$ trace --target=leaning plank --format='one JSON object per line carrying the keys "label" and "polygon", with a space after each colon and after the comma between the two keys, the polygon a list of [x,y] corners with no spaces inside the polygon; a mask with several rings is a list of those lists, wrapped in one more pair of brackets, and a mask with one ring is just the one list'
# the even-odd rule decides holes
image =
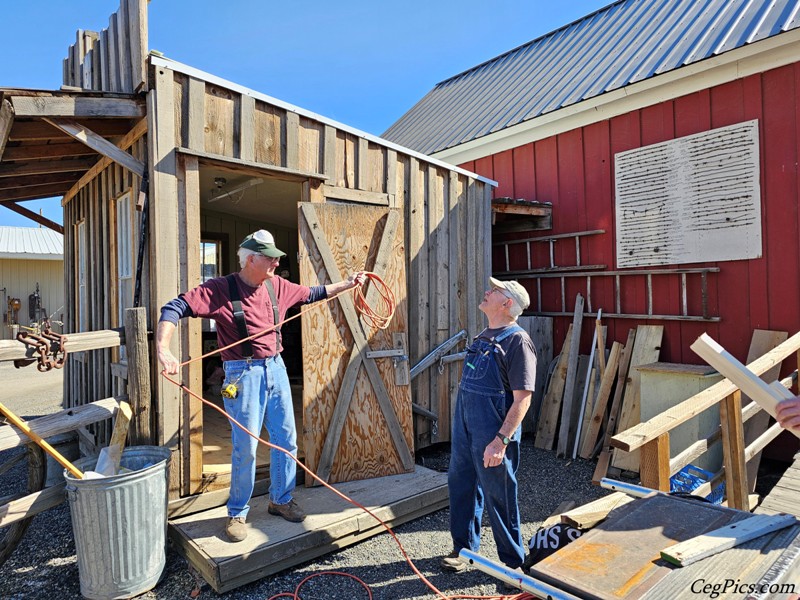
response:
{"label": "leaning plank", "polygon": [[69,119],[45,118],[44,120],[100,154],[108,158],[142,178],[146,169],[144,163],[116,146],[116,145],[77,122]]}
{"label": "leaning plank", "polygon": [[662,559],[679,566],[687,566],[707,557],[734,547],[763,535],[783,529],[792,525],[797,521],[793,515],[777,514],[779,515],[755,515],[744,520],[717,529],[671,546],[661,551]]}
{"label": "leaning plank", "polygon": [[594,404],[589,427],[580,452],[580,456],[585,459],[591,458],[600,430],[609,400],[612,387],[616,377],[620,354],[622,346],[619,342],[614,342],[605,368],[596,400]]}
{"label": "leaning plank", "polygon": [[[747,358],[748,364],[785,341],[788,337],[788,332],[780,331],[773,331],[756,329],[753,332]],[[770,416],[764,411],[760,411],[744,427],[744,439],[746,447],[767,431],[770,421]],[[753,459],[747,462],[747,479],[750,493],[754,492],[761,458],[761,454],[757,453]],[[769,382],[773,381],[779,377],[782,364],[776,364],[773,368],[760,375],[763,380]],[[742,399],[742,407],[752,404],[752,399],[743,394]]]}
{"label": "leaning plank", "polygon": [[577,377],[580,339],[583,314],[584,300],[582,295],[578,294],[576,298],[572,328],[572,333],[563,398],[557,450],[557,456],[566,456],[569,443],[574,438],[575,425],[574,395]]}
{"label": "leaning plank", "polygon": [[5,527],[19,520],[30,518],[63,502],[65,498],[65,482],[61,482],[43,490],[12,501],[4,505],[0,506],[0,528]]}
{"label": "leaning plank", "polygon": [[621,492],[615,492],[569,511],[561,515],[561,522],[568,525],[581,529],[588,529],[592,527],[605,519],[612,510],[635,500],[635,499]]}
{"label": "leaning plank", "polygon": [[[774,417],[776,413],[777,404],[782,400],[793,398],[793,394],[781,386],[772,387],[759,378],[757,374],[747,368],[708,335],[704,333],[691,345],[691,349],[728,379]],[[796,430],[790,430],[799,438],[800,433]]]}
{"label": "leaning plank", "polygon": [[[664,327],[660,325],[655,326],[641,325],[637,327],[636,340],[632,352],[624,399],[621,409],[617,427],[617,431],[623,431],[641,422],[640,400],[641,396],[641,373],[634,367],[658,361],[663,335]],[[627,453],[617,450],[613,454],[612,466],[625,470],[639,472],[639,456],[638,451]]]}
{"label": "leaning plank", "polygon": [[536,448],[552,450],[557,423],[564,391],[568,357],[570,352],[572,324],[568,329],[558,362],[543,400],[537,427],[535,443]]}
{"label": "leaning plank", "polygon": [[[119,402],[126,400],[128,396],[118,396],[104,399],[77,407],[65,410],[29,421],[27,425],[33,432],[45,439],[66,432],[112,417],[117,409]],[[16,428],[10,425],[2,425],[0,429],[0,451],[15,447],[29,442],[29,438]]]}

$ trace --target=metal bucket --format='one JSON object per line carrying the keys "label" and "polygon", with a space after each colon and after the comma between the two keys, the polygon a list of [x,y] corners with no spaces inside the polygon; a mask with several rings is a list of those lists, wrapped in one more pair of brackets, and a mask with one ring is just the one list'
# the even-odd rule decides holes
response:
{"label": "metal bucket", "polygon": [[[140,446],[123,449],[121,466],[132,471],[103,479],[76,479],[65,470],[66,488],[69,501],[78,562],[81,594],[86,598],[97,600],[129,598],[146,592],[157,584],[166,563],[165,551],[167,522],[168,482],[167,467],[171,452],[168,448],[153,446]],[[83,471],[94,469],[97,458],[86,458],[77,462],[76,466]]]}

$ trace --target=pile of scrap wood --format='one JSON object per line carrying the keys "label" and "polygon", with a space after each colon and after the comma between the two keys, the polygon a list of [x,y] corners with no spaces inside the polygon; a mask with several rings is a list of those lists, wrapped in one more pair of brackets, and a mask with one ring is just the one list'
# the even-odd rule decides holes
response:
{"label": "pile of scrap wood", "polygon": [[576,299],[573,323],[569,326],[563,346],[543,399],[538,421],[535,442],[535,447],[551,450],[556,446],[557,456],[591,458],[600,455],[594,480],[599,481],[606,473],[610,465],[621,470],[639,472],[639,453],[612,452],[609,441],[614,434],[640,423],[640,376],[635,367],[658,361],[663,333],[663,326],[641,325],[630,330],[625,345],[613,341],[609,352],[606,348],[606,329],[602,324],[602,314],[599,310],[593,326],[593,341],[589,356],[580,356],[579,349],[584,313],[584,299],[579,293]]}

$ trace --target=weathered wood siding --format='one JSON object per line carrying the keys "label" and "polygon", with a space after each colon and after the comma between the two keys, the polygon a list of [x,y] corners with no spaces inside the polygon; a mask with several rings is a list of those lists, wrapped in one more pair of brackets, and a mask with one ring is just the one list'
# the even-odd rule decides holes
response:
{"label": "weathered wood siding", "polygon": [[[697,267],[719,267],[719,273],[709,275],[708,310],[720,317],[720,322],[653,321],[648,323],[665,325],[660,361],[697,363],[701,361],[688,347],[705,330],[734,355],[744,359],[754,328],[794,332],[800,329],[797,297],[800,292],[800,252],[798,248],[800,185],[798,177],[800,63],[795,63],[713,87],[514,148],[460,166],[499,181],[496,195],[553,202],[553,234],[604,229],[606,234],[590,236],[583,244],[583,263],[615,266],[614,195],[614,157],[615,153],[755,119],[759,128],[763,256],[757,259],[693,264]],[[681,297],[678,276],[653,281],[653,302],[656,310],[679,312]],[[621,295],[628,313],[647,312],[644,277],[624,279]],[[614,306],[613,278],[592,278],[591,310],[611,311]],[[624,342],[629,329],[645,322],[632,319],[608,319],[608,346],[614,341]],[[550,292],[543,293],[543,310],[560,310],[561,295],[553,278]],[[556,265],[575,264],[574,244],[556,246]],[[567,285],[568,309],[572,309],[577,291],[586,296],[585,277]],[[560,348],[571,317],[556,317],[554,348]],[[689,309],[695,314],[701,312],[700,286],[689,287]],[[524,244],[513,247],[512,264],[525,264]],[[591,342],[592,329],[583,327],[581,348],[586,352]],[[505,259],[495,254],[495,268],[502,268]],[[546,243],[533,250],[547,253]],[[536,283],[529,282],[533,299]],[[541,255],[537,266],[549,259]]]}
{"label": "weathered wood siding", "polygon": [[[65,289],[64,332],[92,331],[122,327],[119,317],[117,278],[117,259],[120,240],[116,239],[117,226],[116,199],[127,192],[131,192],[131,201],[135,203],[141,184],[140,177],[112,162],[73,194],[64,202],[64,281]],[[95,351],[70,354],[65,369],[65,387],[64,404],[66,408],[81,405],[124,392],[119,379],[112,377],[110,363],[119,360],[119,349],[104,349]],[[78,282],[80,267],[78,263],[78,228],[83,222],[86,233],[86,279],[85,326],[81,327]],[[134,211],[131,223],[132,237],[125,242],[131,246],[134,262],[134,279],[140,228],[140,213]],[[104,446],[110,438],[109,423],[95,425],[93,442]],[[146,135],[134,141],[128,152],[142,161],[147,153]],[[142,279],[142,297],[145,301],[149,295],[148,258],[145,252],[144,275]]]}

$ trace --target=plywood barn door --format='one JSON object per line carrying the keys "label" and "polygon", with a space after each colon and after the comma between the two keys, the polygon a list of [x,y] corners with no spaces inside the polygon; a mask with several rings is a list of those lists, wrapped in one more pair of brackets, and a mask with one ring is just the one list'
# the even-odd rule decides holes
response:
{"label": "plywood barn door", "polygon": [[[311,286],[336,282],[359,270],[376,272],[395,294],[397,309],[389,327],[383,331],[366,324],[356,311],[351,290],[324,305],[305,307],[302,320],[303,362],[303,430],[306,464],[324,480],[332,483],[377,477],[414,471],[411,399],[408,372],[407,311],[404,232],[401,214],[395,209],[346,203],[303,203],[299,205],[300,279],[302,284]],[[367,300],[377,311],[382,306],[373,286],[367,288]],[[367,356],[373,352],[389,353],[402,347],[402,357]]]}

